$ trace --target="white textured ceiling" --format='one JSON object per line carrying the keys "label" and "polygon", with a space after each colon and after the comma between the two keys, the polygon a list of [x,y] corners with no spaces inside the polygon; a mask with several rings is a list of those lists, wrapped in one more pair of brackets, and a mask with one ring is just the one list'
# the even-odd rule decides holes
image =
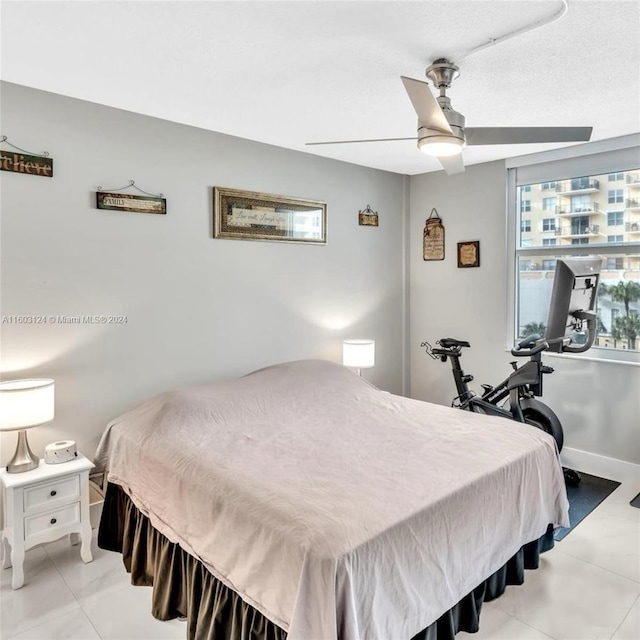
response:
{"label": "white textured ceiling", "polygon": [[[563,6],[561,0],[462,0],[407,2],[400,1],[178,2],[15,2],[1,1],[2,56],[0,73],[3,80],[254,140],[405,174],[414,174],[440,169],[438,162],[418,152],[414,141],[305,148],[306,141],[415,136],[416,116],[400,81],[400,74],[424,80],[424,71],[434,58],[446,56],[458,63],[462,52],[555,13]],[[467,117],[467,126],[536,126],[593,125],[593,141],[640,131],[640,3],[635,0],[570,0],[568,11],[560,20],[475,53],[459,62],[461,74],[449,91],[453,107]],[[567,145],[503,145],[466,148],[464,154],[466,165]]]}

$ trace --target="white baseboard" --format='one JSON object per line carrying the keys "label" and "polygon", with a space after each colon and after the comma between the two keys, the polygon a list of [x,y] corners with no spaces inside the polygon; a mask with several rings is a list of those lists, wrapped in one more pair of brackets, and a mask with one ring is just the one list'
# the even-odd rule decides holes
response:
{"label": "white baseboard", "polygon": [[562,449],[561,457],[563,466],[567,467],[593,475],[621,482],[634,482],[640,484],[640,465],[568,447]]}

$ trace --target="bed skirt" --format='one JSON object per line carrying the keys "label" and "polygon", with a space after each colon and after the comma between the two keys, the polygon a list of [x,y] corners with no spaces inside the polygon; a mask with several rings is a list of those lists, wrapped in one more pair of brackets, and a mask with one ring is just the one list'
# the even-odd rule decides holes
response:
{"label": "bed skirt", "polygon": [[[285,640],[288,633],[269,620],[211,574],[201,562],[186,552],[177,544],[171,542],[151,525],[148,518],[138,510],[126,493],[117,485],[108,483],[98,536],[98,544],[100,548],[121,553],[126,570],[130,573],[132,585],[152,587],[152,615],[159,620],[168,620],[183,616],[187,618],[187,640]],[[479,629],[479,619],[482,603],[499,597],[508,585],[518,585],[524,583],[524,569],[538,569],[540,553],[551,549],[554,544],[552,525],[542,537],[523,546],[507,563],[432,624],[410,640],[452,640],[458,631],[475,632]]]}

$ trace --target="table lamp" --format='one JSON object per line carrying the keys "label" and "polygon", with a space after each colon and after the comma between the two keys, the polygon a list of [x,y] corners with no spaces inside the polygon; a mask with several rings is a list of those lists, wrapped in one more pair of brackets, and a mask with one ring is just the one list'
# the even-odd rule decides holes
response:
{"label": "table lamp", "polygon": [[343,341],[343,365],[348,367],[355,368],[358,374],[361,375],[361,369],[366,368],[371,368],[375,366],[375,341],[370,339],[351,339]]}
{"label": "table lamp", "polygon": [[24,379],[8,381],[0,383],[0,431],[18,430],[18,443],[13,457],[7,465],[7,473],[18,473],[28,471],[39,467],[39,460],[30,449],[27,438],[26,429],[42,425],[52,421],[54,417],[54,379]]}

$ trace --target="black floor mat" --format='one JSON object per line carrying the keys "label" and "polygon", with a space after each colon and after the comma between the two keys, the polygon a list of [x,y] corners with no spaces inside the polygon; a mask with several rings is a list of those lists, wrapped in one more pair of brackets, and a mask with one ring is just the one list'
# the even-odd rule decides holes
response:
{"label": "black floor mat", "polygon": [[631,500],[630,505],[637,508],[640,508],[640,492],[635,498]]}
{"label": "black floor mat", "polygon": [[559,541],[565,537],[590,513],[622,483],[590,475],[585,473],[580,473],[581,481],[577,487],[571,487],[567,486],[567,494],[570,506],[569,513],[571,527],[558,529],[554,534],[554,540]]}

